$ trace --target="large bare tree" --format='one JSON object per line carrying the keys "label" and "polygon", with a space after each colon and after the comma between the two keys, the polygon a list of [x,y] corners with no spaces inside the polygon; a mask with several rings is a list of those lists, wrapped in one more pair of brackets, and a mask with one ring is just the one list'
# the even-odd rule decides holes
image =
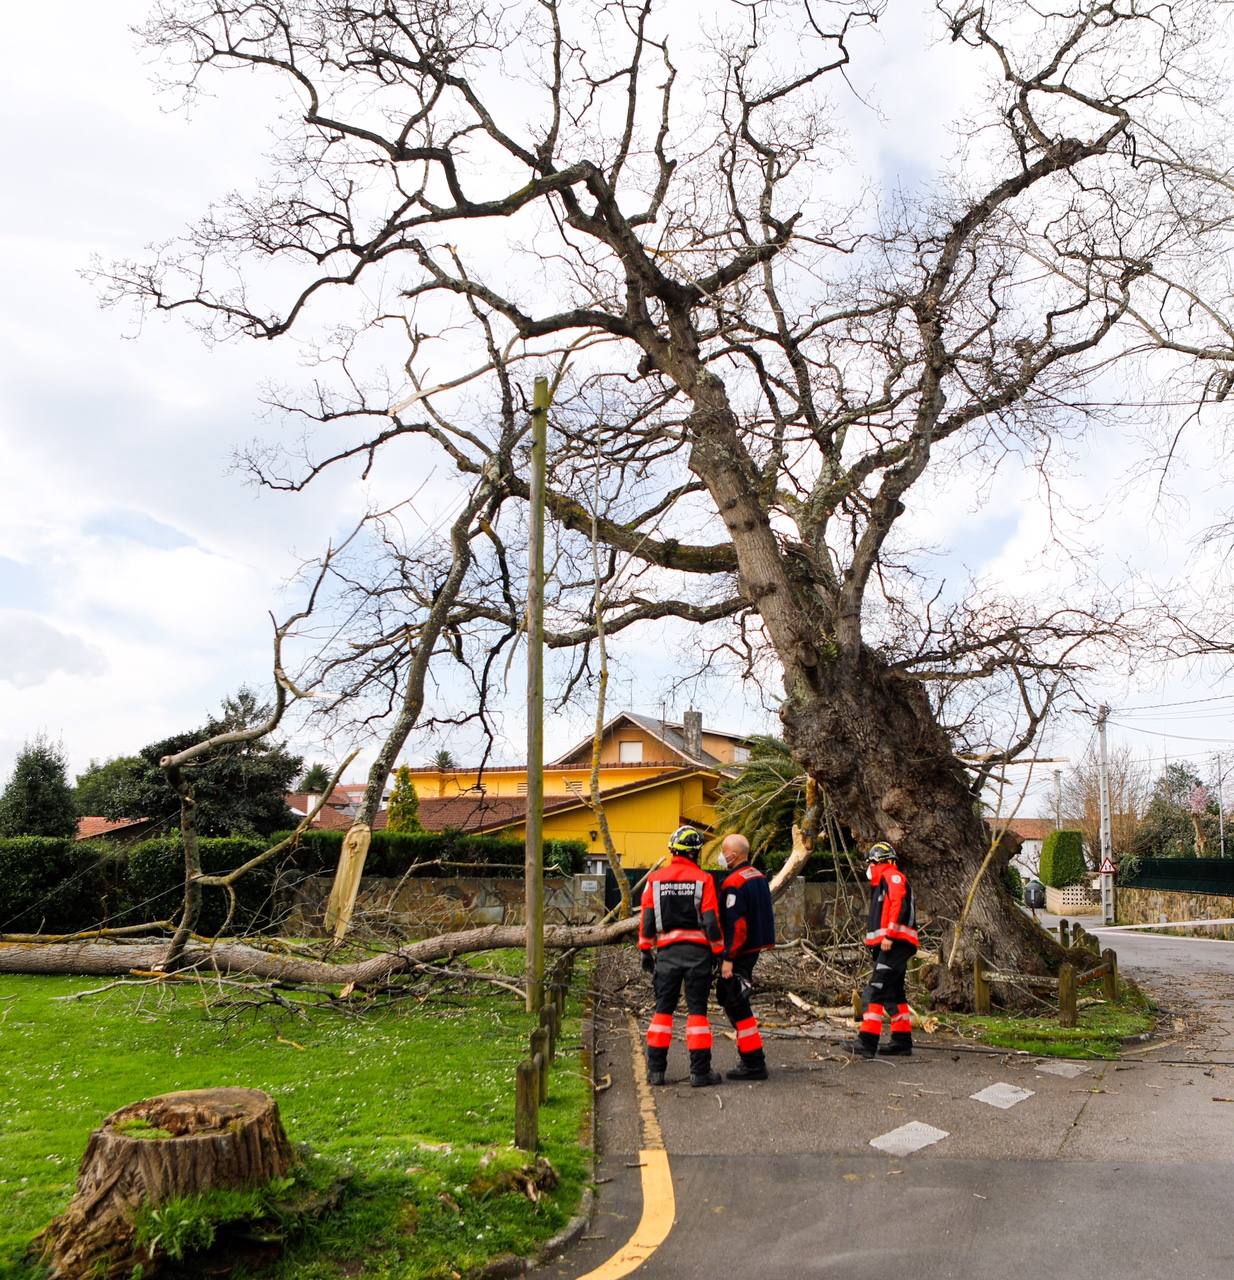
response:
{"label": "large bare tree", "polygon": [[[756,662],[769,650],[783,679],[783,732],[795,756],[858,839],[890,838],[904,852],[925,911],[942,927],[967,926],[948,953],[962,963],[980,946],[1030,970],[1046,964],[1045,943],[1000,891],[977,798],[985,778],[1036,740],[1046,713],[1102,643],[1124,643],[1130,619],[1109,599],[962,592],[935,580],[903,530],[924,476],[952,476],[952,501],[968,503],[975,480],[1010,454],[1048,471],[1058,442],[1079,429],[1103,429],[1090,389],[1147,360],[1201,397],[1234,355],[1227,274],[1229,169],[1217,71],[1226,11],[1212,0],[938,3],[934,58],[965,51],[974,104],[951,155],[924,158],[933,180],[918,196],[865,191],[835,120],[871,23],[897,20],[878,5],[792,0],[716,0],[689,8],[643,0],[245,0],[165,0],[143,32],[191,91],[238,71],[277,78],[287,92],[271,174],[252,194],[233,196],[153,257],[102,271],[110,296],[186,315],[213,336],[314,337],[328,323],[337,375],[282,406],[310,420],[308,457],[251,459],[261,482],[296,490],[331,466],[379,466],[392,450],[420,447],[460,476],[469,492],[428,597],[422,569],[408,571],[418,642],[408,643],[396,588],[380,594],[385,630],[354,644],[404,727],[422,711],[428,662],[474,638],[473,665],[517,635],[520,610],[507,545],[528,494],[521,455],[531,374],[559,378],[548,503],[558,552],[555,644],[590,662],[595,598],[604,600],[607,634],[673,617],[728,631],[716,644]],[[609,549],[604,590],[595,589],[592,534]],[[392,761],[385,752],[370,776],[369,819]],[[940,977],[942,996],[962,998],[964,963]]]}

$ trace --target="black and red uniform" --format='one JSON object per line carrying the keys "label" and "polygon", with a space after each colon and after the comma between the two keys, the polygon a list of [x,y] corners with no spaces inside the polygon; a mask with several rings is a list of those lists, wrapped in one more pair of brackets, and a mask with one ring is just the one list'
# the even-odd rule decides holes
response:
{"label": "black and red uniform", "polygon": [[686,1039],[692,1076],[706,1076],[711,1070],[712,1035],[707,1013],[714,957],[724,950],[714,881],[691,858],[674,855],[668,865],[651,873],[642,893],[638,947],[655,955],[654,989],[656,1010],[647,1033],[647,1060],[650,1071],[665,1071],[673,1027],[673,1017],[684,985],[687,1010]]}
{"label": "black and red uniform", "polygon": [[[911,1021],[905,985],[908,960],[916,953],[919,942],[911,887],[903,870],[893,861],[871,863],[869,872],[873,887],[865,943],[873,949],[874,970],[863,994],[863,1016],[858,1039],[871,1049],[877,1045],[885,1015],[890,1017],[893,1047],[911,1048]],[[881,950],[884,939],[891,940],[891,950]]]}
{"label": "black and red uniform", "polygon": [[724,942],[723,958],[733,963],[733,977],[716,981],[716,997],[735,1030],[738,1049],[743,1065],[754,1070],[765,1070],[765,1057],[762,1039],[750,1001],[753,972],[759,953],[775,946],[774,914],[769,886],[763,873],[746,861],[726,877],[721,886],[719,896]]}

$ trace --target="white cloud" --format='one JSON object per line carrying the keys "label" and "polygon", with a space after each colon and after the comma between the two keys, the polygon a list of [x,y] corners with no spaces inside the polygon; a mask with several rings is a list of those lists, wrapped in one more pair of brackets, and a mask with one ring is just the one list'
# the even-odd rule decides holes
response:
{"label": "white cloud", "polygon": [[0,681],[25,689],[43,684],[56,672],[89,677],[103,674],[108,667],[103,653],[97,646],[54,626],[31,614],[12,611],[0,612]]}

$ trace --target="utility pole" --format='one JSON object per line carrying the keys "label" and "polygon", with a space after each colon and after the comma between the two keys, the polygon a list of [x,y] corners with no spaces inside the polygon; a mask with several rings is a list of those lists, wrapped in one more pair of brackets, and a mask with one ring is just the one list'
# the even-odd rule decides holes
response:
{"label": "utility pole", "polygon": [[543,710],[544,696],[543,657],[545,486],[546,475],[547,423],[550,395],[547,377],[535,379],[531,420],[531,470],[529,490],[529,555],[527,623],[528,652],[527,723],[527,803],[525,861],[526,983],[526,1011],[536,1013],[542,1008],[545,971],[543,856]]}
{"label": "utility pole", "polygon": [[1225,854],[1223,783],[1222,755],[1219,751],[1216,756],[1218,792],[1219,826],[1219,842],[1220,856],[1224,858]]}
{"label": "utility pole", "polygon": [[1056,768],[1053,772],[1055,817],[1055,830],[1062,830],[1062,802],[1061,795],[1062,771]]}
{"label": "utility pole", "polygon": [[1112,925],[1115,921],[1114,880],[1114,866],[1112,856],[1112,844],[1106,726],[1110,708],[1103,704],[1099,709],[1096,723],[1099,737],[1099,762],[1100,834],[1101,868],[1100,877],[1103,923]]}

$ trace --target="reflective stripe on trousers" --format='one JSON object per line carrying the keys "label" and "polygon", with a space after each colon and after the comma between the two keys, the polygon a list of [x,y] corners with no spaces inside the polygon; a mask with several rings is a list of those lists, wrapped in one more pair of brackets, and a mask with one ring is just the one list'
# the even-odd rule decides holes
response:
{"label": "reflective stripe on trousers", "polygon": [[667,1049],[671,1043],[672,1038],[673,1024],[672,1015],[657,1013],[653,1017],[647,1032],[647,1042],[650,1047]]}
{"label": "reflective stripe on trousers", "polygon": [[693,1050],[710,1049],[712,1045],[712,1034],[707,1016],[688,1015],[687,1019],[686,1036],[687,1049]]}
{"label": "reflective stripe on trousers", "polygon": [[763,1044],[756,1019],[753,1017],[739,1022],[735,1025],[736,1041],[739,1052],[748,1053],[763,1049]]}

